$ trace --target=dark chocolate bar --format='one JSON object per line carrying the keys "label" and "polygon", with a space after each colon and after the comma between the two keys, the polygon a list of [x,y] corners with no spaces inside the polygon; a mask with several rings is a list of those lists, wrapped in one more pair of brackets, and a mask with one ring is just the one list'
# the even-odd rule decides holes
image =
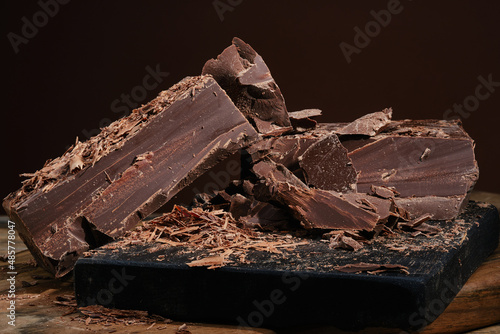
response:
{"label": "dark chocolate bar", "polygon": [[119,236],[167,202],[180,190],[219,161],[250,143],[258,134],[213,78],[208,76],[186,78],[141,108],[134,110],[132,114],[111,124],[98,135],[83,143],[78,143],[61,157],[47,163],[45,167],[31,175],[20,190],[7,196],[3,204],[10,217],[16,222],[21,237],[42,266],[59,277],[69,272],[77,258],[88,249],[99,246],[113,238]]}

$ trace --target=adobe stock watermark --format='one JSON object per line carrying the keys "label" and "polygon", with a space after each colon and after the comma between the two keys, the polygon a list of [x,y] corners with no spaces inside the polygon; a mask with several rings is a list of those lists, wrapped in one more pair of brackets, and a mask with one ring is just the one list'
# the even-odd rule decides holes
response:
{"label": "adobe stock watermark", "polygon": [[239,316],[235,319],[239,324],[238,328],[241,329],[244,327],[261,327],[264,323],[266,318],[269,318],[274,312],[277,306],[281,305],[287,301],[287,293],[298,291],[304,280],[308,279],[309,275],[305,273],[298,273],[284,272],[281,278],[282,283],[286,285],[287,289],[283,290],[278,288],[270,291],[268,298],[261,301],[255,300],[252,303],[255,309],[245,316]]}
{"label": "adobe stock watermark", "polygon": [[30,40],[37,36],[39,30],[47,25],[50,19],[56,16],[59,12],[60,6],[69,3],[70,0],[39,0],[37,3],[40,9],[33,14],[30,19],[24,15],[21,19],[22,25],[19,34],[12,32],[7,33],[7,37],[16,55],[20,50],[20,46],[28,44]]}
{"label": "adobe stock watermark", "polygon": [[[148,93],[158,87],[170,73],[161,71],[160,64],[156,64],[154,68],[149,65],[145,67],[146,74],[143,78],[141,84],[133,87],[129,93],[122,93],[119,98],[116,99],[111,102],[110,108],[113,113],[119,114],[119,117],[127,116],[132,110],[140,106],[140,103],[146,100]],[[112,120],[108,118],[104,118],[99,121],[99,127],[89,130],[83,128],[81,138],[88,139],[100,133],[100,129],[111,124]]]}
{"label": "adobe stock watermark", "polygon": [[339,45],[341,52],[349,65],[352,61],[353,54],[360,54],[362,50],[369,46],[373,38],[377,37],[381,33],[382,29],[387,27],[391,23],[393,16],[399,14],[403,11],[404,7],[399,0],[389,0],[385,9],[379,10],[380,11],[371,10],[370,15],[374,18],[364,25],[363,30],[358,26],[353,27],[355,34],[353,40],[353,45],[346,42],[341,42]]}
{"label": "adobe stock watermark", "polygon": [[464,98],[462,104],[454,103],[452,107],[444,111],[443,115],[443,119],[446,120],[457,119],[455,118],[467,119],[474,112],[478,109],[480,105],[480,101],[484,101],[488,99],[495,91],[495,87],[500,87],[500,81],[493,81],[493,75],[491,72],[486,78],[481,75],[477,76],[478,83],[475,88],[474,93]]}
{"label": "adobe stock watermark", "polygon": [[95,297],[87,297],[86,301],[87,305],[95,305],[96,303],[103,306],[109,305],[113,300],[114,296],[122,292],[125,288],[136,276],[126,274],[124,266],[119,273],[115,268],[110,271],[113,276],[109,281],[106,287],[98,291]]}
{"label": "adobe stock watermark", "polygon": [[224,16],[226,12],[231,12],[239,5],[244,1],[242,0],[213,0],[212,4],[221,22],[223,22],[225,18]]}
{"label": "adobe stock watermark", "polygon": [[[446,279],[443,281],[444,285],[438,297],[434,299],[425,307],[420,307],[417,312],[411,314],[408,320],[409,325],[414,329],[411,333],[422,331],[431,323],[438,318],[438,316],[442,314],[446,308],[453,300],[460,290],[458,277],[453,283]],[[399,333],[402,334],[409,334],[406,330]]]}

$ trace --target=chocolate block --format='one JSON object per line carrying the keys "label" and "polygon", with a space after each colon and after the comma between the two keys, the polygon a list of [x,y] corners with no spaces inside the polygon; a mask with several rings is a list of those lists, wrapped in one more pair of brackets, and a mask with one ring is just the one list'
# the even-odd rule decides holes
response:
{"label": "chocolate block", "polygon": [[291,130],[291,125],[284,99],[278,86],[272,77],[270,71],[260,55],[249,45],[235,37],[232,41],[232,45],[226,48],[216,59],[212,59],[206,62],[202,70],[202,74],[210,74],[228,94],[236,105],[256,127],[260,133],[268,135],[275,135]]}
{"label": "chocolate block", "polygon": [[357,174],[354,168],[351,160],[347,155],[347,150],[344,148],[335,134],[331,134],[311,145],[299,158],[299,164],[305,173],[305,178],[308,185],[321,189],[328,190],[333,190],[337,192],[351,192],[356,191],[356,184]]}
{"label": "chocolate block", "polygon": [[463,207],[467,204],[468,194],[477,180],[479,171],[474,154],[474,143],[457,122],[430,120],[426,121],[404,121],[392,122],[385,131],[367,140],[349,139],[341,141],[347,148],[354,167],[360,174],[358,178],[357,185],[359,192],[370,192],[372,185],[379,186],[393,187],[400,195],[395,197],[396,204],[401,206],[410,213],[413,219],[427,212],[431,214],[433,219],[451,219],[457,216]]}
{"label": "chocolate block", "polygon": [[134,110],[132,114],[111,124],[98,135],[83,143],[78,143],[61,157],[47,163],[45,167],[33,174],[20,190],[7,196],[3,204],[10,217],[17,223],[21,237],[41,265],[59,277],[69,272],[77,258],[88,249],[99,246],[113,238],[119,236],[167,202],[180,190],[219,161],[252,141],[258,134],[212,77],[208,76],[186,78],[141,108]]}

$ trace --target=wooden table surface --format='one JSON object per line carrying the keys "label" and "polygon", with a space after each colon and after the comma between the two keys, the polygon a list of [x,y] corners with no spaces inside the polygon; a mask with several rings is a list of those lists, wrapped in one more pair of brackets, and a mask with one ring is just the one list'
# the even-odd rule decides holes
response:
{"label": "wooden table surface", "polygon": [[[16,327],[8,326],[7,309],[9,302],[7,295],[10,286],[7,280],[7,262],[1,262],[0,269],[1,274],[0,287],[0,333],[76,333],[81,332],[98,333],[156,333],[160,332],[175,333],[183,323],[129,324],[118,323],[105,326],[85,322],[86,318],[73,307],[56,305],[58,298],[74,295],[72,280],[54,280],[43,269],[36,267],[31,255],[21,241],[16,239],[16,270],[18,274],[16,278]],[[426,334],[439,333],[500,333],[500,246],[477,270],[470,278],[452,302],[438,318],[421,332]],[[270,330],[221,325],[187,323],[188,329],[192,334],[223,334],[238,333],[242,334],[259,333],[276,333]],[[500,210],[500,194],[474,191],[470,199],[492,203]],[[303,328],[284,331],[278,333],[349,333],[331,328]],[[0,231],[0,254],[7,253],[6,226],[2,225]],[[364,330],[363,333],[406,333],[399,330],[377,328]]]}

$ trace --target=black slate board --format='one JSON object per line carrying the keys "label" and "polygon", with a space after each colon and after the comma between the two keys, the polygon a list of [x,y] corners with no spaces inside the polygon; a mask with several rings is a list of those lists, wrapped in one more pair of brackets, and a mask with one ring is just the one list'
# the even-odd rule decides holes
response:
{"label": "black slate board", "polygon": [[[473,272],[498,245],[499,229],[499,217],[496,208],[488,204],[471,202],[464,213],[453,222],[437,221],[428,223],[441,226],[444,231],[430,238],[425,236],[409,237],[409,233],[398,233],[394,238],[380,237],[357,252],[328,248],[327,244],[318,240],[311,240],[309,245],[298,247],[291,255],[279,257],[263,252],[251,251],[246,258],[254,263],[233,265],[217,269],[192,268],[184,264],[203,251],[186,252],[183,247],[173,247],[151,252],[151,246],[139,245],[113,250],[103,248],[91,257],[79,259],[74,270],[76,295],[79,306],[98,304],[115,308],[144,310],[179,321],[227,323],[245,326],[275,328],[308,325],[330,325],[340,328],[353,330],[376,326],[418,330],[435,320],[455,296]],[[359,262],[400,264],[408,267],[409,273],[350,274],[337,271],[334,266]],[[389,246],[406,247],[403,251],[389,250]],[[165,255],[165,259],[158,262],[157,255]]]}

